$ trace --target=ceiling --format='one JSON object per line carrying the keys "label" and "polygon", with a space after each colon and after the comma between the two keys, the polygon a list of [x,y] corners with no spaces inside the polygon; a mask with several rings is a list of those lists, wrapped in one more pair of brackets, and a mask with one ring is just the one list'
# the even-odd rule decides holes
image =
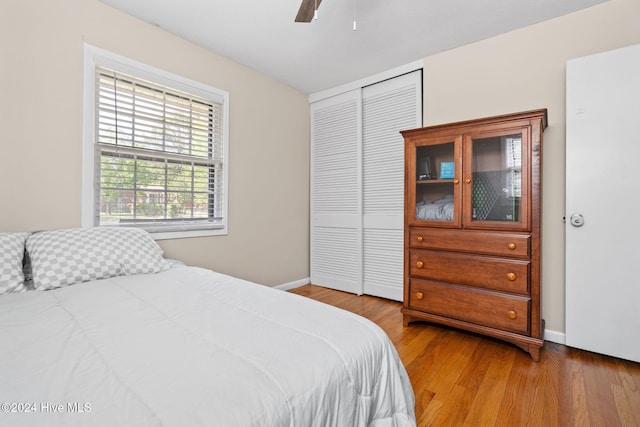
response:
{"label": "ceiling", "polygon": [[[422,59],[427,56],[602,3],[607,0],[323,0],[318,9],[318,20],[307,23],[294,23],[301,0],[99,0],[126,13],[158,26],[183,38],[274,78],[306,93],[314,93]],[[354,18],[357,23],[357,31],[352,30]]]}

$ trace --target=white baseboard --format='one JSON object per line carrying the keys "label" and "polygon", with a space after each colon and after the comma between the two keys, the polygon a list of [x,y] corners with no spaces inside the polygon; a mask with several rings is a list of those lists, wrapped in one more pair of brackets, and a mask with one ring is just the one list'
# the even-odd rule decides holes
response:
{"label": "white baseboard", "polygon": [[273,287],[276,289],[287,291],[298,287],[306,285],[311,283],[309,278],[306,278],[290,282],[275,286]]}
{"label": "white baseboard", "polygon": [[564,332],[560,332],[547,329],[545,329],[544,334],[544,338],[545,340],[560,344],[565,345],[566,341],[566,337]]}

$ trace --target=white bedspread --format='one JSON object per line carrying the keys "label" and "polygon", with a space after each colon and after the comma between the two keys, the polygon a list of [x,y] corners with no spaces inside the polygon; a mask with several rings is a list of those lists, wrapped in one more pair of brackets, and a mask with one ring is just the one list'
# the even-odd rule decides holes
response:
{"label": "white bedspread", "polygon": [[177,267],[158,274],[119,277],[78,284],[51,291],[35,291],[0,296],[0,400],[3,404],[0,425],[21,426],[230,426],[345,426],[415,426],[413,393],[407,374],[386,334],[373,323],[357,315],[295,295],[193,267]]}

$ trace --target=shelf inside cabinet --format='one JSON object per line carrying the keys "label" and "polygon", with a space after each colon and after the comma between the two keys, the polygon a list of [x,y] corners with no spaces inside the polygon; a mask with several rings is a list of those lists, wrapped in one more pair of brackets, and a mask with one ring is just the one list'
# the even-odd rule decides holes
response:
{"label": "shelf inside cabinet", "polygon": [[416,184],[422,185],[425,184],[436,184],[449,183],[453,183],[455,179],[430,179],[428,180],[416,180]]}

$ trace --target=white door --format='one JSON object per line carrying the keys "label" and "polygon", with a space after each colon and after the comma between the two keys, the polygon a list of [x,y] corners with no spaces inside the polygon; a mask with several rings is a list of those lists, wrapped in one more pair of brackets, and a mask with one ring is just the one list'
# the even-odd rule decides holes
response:
{"label": "white door", "polygon": [[640,262],[640,223],[636,222],[636,215],[640,210],[640,90],[640,45],[572,60],[567,63],[566,182],[566,343],[570,346],[635,361],[640,362],[640,276],[638,266]]}
{"label": "white door", "polygon": [[399,131],[420,127],[422,120],[422,73],[417,71],[363,88],[362,92],[363,132],[362,138],[363,212],[363,288],[365,294],[378,296],[398,301],[403,301],[404,247],[404,139]]}
{"label": "white door", "polygon": [[361,119],[362,113],[361,90],[359,89],[311,104],[311,215],[310,252],[311,282],[326,287],[362,295],[362,253],[361,236],[362,232],[361,167]]}
{"label": "white door", "polygon": [[358,294],[363,293],[403,301],[403,285],[404,141],[399,131],[420,126],[422,119],[422,72],[415,71],[368,86],[315,102],[311,106],[311,283]]}

